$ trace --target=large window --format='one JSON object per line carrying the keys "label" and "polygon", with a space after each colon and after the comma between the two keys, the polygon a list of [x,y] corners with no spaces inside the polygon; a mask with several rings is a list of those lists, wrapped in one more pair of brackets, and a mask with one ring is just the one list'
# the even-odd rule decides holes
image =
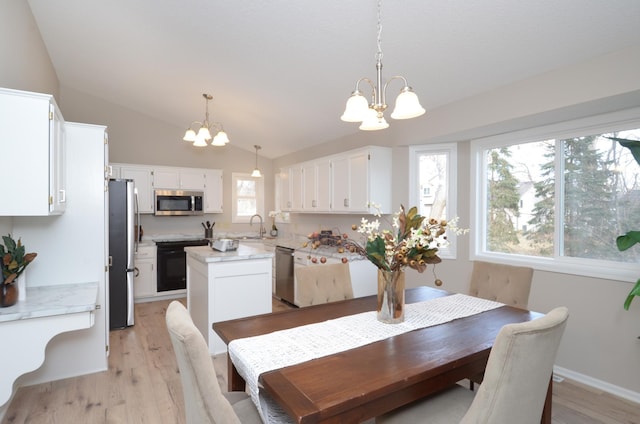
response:
{"label": "large window", "polygon": [[264,179],[252,177],[248,174],[240,173],[232,173],[232,223],[246,223],[250,221],[250,217],[256,214],[261,215],[265,220],[264,211]]}
{"label": "large window", "polygon": [[640,219],[640,168],[629,150],[610,138],[640,139],[640,120],[623,120],[612,124],[601,124],[594,126],[569,128],[572,124],[539,130],[537,135],[533,131],[474,141],[471,146],[477,168],[471,171],[475,177],[475,194],[472,202],[475,206],[476,228],[472,228],[475,241],[474,255],[500,258],[520,263],[537,264],[539,268],[585,275],[634,280],[637,276],[637,265],[640,261],[640,250],[619,252],[615,244],[616,237],[630,230],[638,230]]}
{"label": "large window", "polygon": [[[456,159],[456,144],[434,144],[433,145],[411,146],[410,151],[410,204],[405,207],[417,206],[420,214],[428,218],[445,219],[450,219],[456,216],[456,172],[457,168]],[[438,255],[443,258],[455,258],[455,235],[452,234],[448,236],[450,244],[448,248],[440,250]]]}

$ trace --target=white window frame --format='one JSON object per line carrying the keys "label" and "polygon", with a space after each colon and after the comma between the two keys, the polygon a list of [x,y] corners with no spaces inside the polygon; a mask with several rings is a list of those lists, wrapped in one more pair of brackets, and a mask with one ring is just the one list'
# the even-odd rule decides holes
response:
{"label": "white window frame", "polygon": [[[419,177],[419,156],[422,154],[444,154],[448,156],[447,173],[447,186],[446,199],[447,220],[458,216],[457,211],[457,143],[442,143],[440,144],[430,144],[409,146],[409,207],[420,203]],[[457,255],[457,235],[448,232],[449,246],[438,250],[438,256],[443,259],[456,259]]]}
{"label": "white window frame", "polygon": [[[471,141],[470,203],[471,207],[470,259],[502,263],[520,266],[527,266],[539,270],[622,281],[635,282],[640,269],[639,264],[581,258],[573,258],[561,256],[561,229],[557,222],[562,215],[562,177],[556,185],[555,202],[555,216],[554,253],[552,258],[486,251],[486,204],[487,194],[485,185],[487,172],[484,152],[488,149],[550,139],[565,139],[587,135],[598,134],[640,128],[640,108],[631,109],[534,128]],[[560,154],[556,154],[556,175],[561,175],[562,163]]]}
{"label": "white window frame", "polygon": [[264,213],[264,178],[260,177],[253,177],[248,173],[244,173],[232,172],[231,185],[232,200],[231,223],[250,223],[250,217],[238,216],[237,207],[238,194],[236,189],[238,180],[252,180],[256,182],[256,213],[263,217],[263,221],[267,222]]}

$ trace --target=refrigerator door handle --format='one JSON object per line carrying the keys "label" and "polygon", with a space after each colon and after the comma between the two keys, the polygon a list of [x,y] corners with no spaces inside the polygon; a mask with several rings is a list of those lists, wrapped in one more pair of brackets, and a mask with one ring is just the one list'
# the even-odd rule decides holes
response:
{"label": "refrigerator door handle", "polygon": [[134,275],[132,270],[127,272],[127,285],[126,289],[127,293],[127,326],[133,326],[134,324]]}

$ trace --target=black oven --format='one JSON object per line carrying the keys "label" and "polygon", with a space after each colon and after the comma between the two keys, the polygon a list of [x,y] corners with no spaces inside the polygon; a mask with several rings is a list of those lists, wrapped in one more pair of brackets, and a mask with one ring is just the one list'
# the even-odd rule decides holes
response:
{"label": "black oven", "polygon": [[208,240],[204,239],[197,240],[182,240],[160,241],[156,242],[157,248],[157,292],[162,292],[182,289],[186,289],[186,254],[183,247],[194,246],[203,246],[208,244]]}

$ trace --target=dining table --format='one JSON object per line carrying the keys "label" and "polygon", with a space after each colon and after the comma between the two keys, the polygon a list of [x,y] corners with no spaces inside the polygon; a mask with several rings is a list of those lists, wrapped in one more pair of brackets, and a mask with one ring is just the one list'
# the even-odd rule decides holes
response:
{"label": "dining table", "polygon": [[[259,390],[285,412],[291,423],[353,423],[362,422],[414,401],[438,392],[466,378],[483,374],[491,348],[500,329],[506,324],[524,322],[539,318],[543,314],[500,304],[491,309],[435,325],[408,331],[370,343],[340,351],[292,365],[263,372],[258,377]],[[275,334],[360,314],[376,310],[378,296],[374,295],[214,323],[213,329],[227,345],[235,341],[251,340],[259,336]],[[405,306],[455,295],[444,290],[423,286],[405,290]],[[228,391],[244,391],[247,383],[228,354]],[[541,423],[550,424],[552,383],[550,379]],[[273,348],[286,351],[286,342]]]}

